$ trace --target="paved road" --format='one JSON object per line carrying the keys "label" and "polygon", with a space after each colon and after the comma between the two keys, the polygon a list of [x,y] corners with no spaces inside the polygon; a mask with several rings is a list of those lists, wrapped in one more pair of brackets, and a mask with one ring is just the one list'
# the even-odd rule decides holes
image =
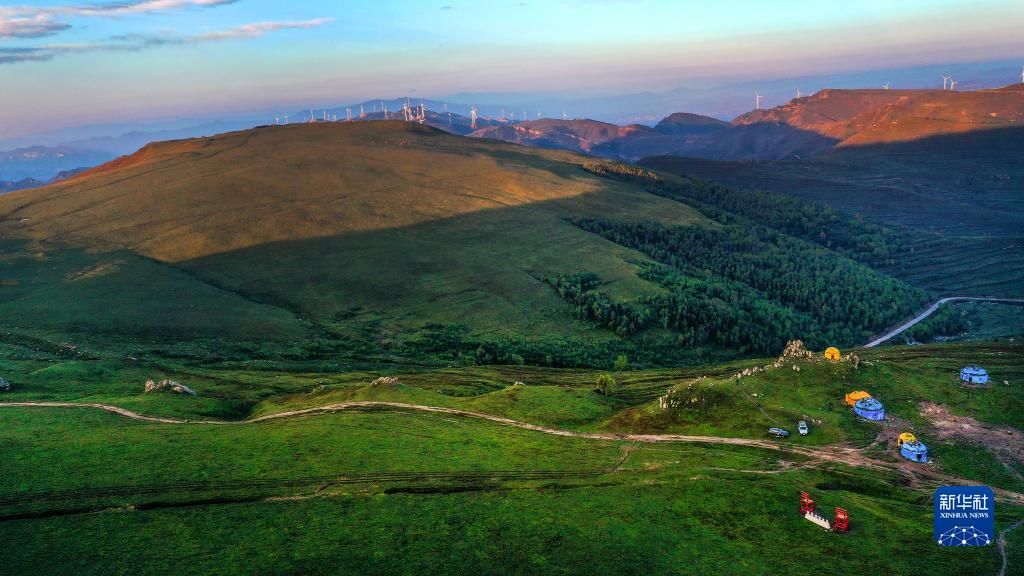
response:
{"label": "paved road", "polygon": [[923,312],[911,320],[886,334],[872,341],[864,346],[866,348],[871,348],[883,343],[905,331],[923,320],[939,309],[940,306],[946,303],[954,301],[980,301],[1024,304],[1024,299],[981,297],[948,297],[940,300],[933,304]]}

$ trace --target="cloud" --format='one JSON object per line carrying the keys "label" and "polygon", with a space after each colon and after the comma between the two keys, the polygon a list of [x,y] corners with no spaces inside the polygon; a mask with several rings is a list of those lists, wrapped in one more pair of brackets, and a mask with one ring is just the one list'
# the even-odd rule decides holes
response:
{"label": "cloud", "polygon": [[0,13],[0,39],[11,38],[24,39],[45,37],[70,29],[70,25],[55,21],[51,17],[41,14],[28,17],[5,17]]}
{"label": "cloud", "polygon": [[0,47],[0,64],[7,64],[48,61],[61,56],[97,52],[134,52],[163,46],[186,45],[193,45],[211,42],[257,38],[276,31],[294,29],[309,29],[318,27],[333,21],[333,17],[296,21],[272,21],[247,24],[235,27],[196,35],[162,34],[128,34],[109,37],[105,41],[67,44],[53,44],[34,47]]}
{"label": "cloud", "polygon": [[239,0],[137,0],[133,1],[114,2],[94,4],[65,6],[39,9],[46,12],[56,14],[65,14],[85,16],[115,16],[127,14],[137,14],[168,11],[193,7],[213,7],[235,3]]}
{"label": "cloud", "polygon": [[125,15],[163,12],[194,7],[213,7],[235,3],[239,0],[125,0],[127,1],[87,4],[43,7],[23,6],[0,7],[0,39],[16,38],[20,39],[45,37],[60,33],[72,27],[58,19],[62,17],[116,17]]}

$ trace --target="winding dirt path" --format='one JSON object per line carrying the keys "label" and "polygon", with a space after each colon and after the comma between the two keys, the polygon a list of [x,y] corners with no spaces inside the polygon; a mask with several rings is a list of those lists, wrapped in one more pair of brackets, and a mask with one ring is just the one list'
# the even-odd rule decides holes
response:
{"label": "winding dirt path", "polygon": [[[189,420],[148,416],[115,406],[95,403],[49,402],[18,402],[0,403],[0,407],[59,408],[88,408],[106,411],[132,420],[175,425],[246,425],[281,419],[305,417],[349,410],[372,409],[385,409],[434,413],[477,419],[517,428],[558,436],[606,441],[621,441],[641,443],[685,443],[748,446],[800,455],[825,463],[839,463],[857,467],[897,473],[909,479],[913,485],[938,485],[942,483],[965,483],[962,479],[956,478],[910,462],[891,463],[875,460],[867,456],[862,449],[839,445],[816,447],[787,444],[775,441],[745,438],[666,434],[625,434],[582,432],[546,427],[491,414],[452,408],[383,401],[352,401],[270,414],[246,420],[236,421],[212,420]],[[1003,499],[1024,506],[1024,494],[997,489],[995,493]]]}
{"label": "winding dirt path", "polygon": [[985,297],[948,297],[939,300],[917,316],[893,330],[865,345],[864,348],[871,348],[883,343],[907,330],[925,319],[936,311],[944,304],[955,301],[980,301],[1002,303],[1017,303],[1024,304],[1024,299]]}
{"label": "winding dirt path", "polygon": [[65,408],[88,408],[106,411],[129,419],[156,423],[178,425],[244,425],[282,419],[304,417],[348,410],[371,409],[387,409],[436,413],[483,420],[503,425],[558,436],[607,441],[622,441],[642,443],[691,443],[746,446],[794,453],[825,462],[834,462],[879,470],[894,471],[906,474],[906,468],[873,460],[864,455],[860,449],[842,446],[814,447],[791,445],[768,440],[741,438],[673,434],[620,434],[571,431],[532,424],[496,415],[452,408],[383,401],[351,401],[303,409],[275,413],[240,421],[206,420],[188,420],[148,416],[115,406],[95,403],[49,402],[22,402],[0,403],[0,407]]}

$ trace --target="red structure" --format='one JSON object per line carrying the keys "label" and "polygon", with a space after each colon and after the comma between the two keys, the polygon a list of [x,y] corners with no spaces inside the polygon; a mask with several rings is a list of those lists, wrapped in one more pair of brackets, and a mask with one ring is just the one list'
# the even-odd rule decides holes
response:
{"label": "red structure", "polygon": [[836,506],[835,511],[835,517],[833,527],[834,532],[846,532],[848,529],[849,518],[847,510]]}
{"label": "red structure", "polygon": [[808,512],[814,512],[815,508],[815,504],[814,500],[810,498],[809,493],[802,491],[800,493],[800,514],[804,515]]}

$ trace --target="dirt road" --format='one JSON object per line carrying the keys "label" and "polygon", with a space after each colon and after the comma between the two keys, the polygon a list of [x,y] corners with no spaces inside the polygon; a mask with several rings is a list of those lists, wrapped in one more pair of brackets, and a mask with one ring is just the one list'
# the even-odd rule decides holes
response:
{"label": "dirt road", "polygon": [[[201,420],[187,420],[147,416],[114,406],[94,403],[34,402],[0,403],[0,407],[87,408],[103,410],[130,419],[156,423],[178,425],[247,425],[279,419],[305,417],[348,410],[375,409],[428,412],[477,419],[517,428],[558,436],[607,441],[619,441],[643,443],[687,443],[748,446],[802,455],[821,463],[839,463],[857,467],[897,473],[910,479],[913,484],[931,485],[943,482],[963,481],[909,462],[892,463],[875,460],[865,455],[862,449],[838,445],[819,447],[800,446],[772,440],[671,434],[624,434],[581,432],[552,428],[485,413],[442,407],[378,401],[353,401],[270,414],[243,421]],[[1002,491],[998,491],[1001,498],[1024,505],[1024,494]]]}
{"label": "dirt road", "polygon": [[882,336],[870,342],[863,347],[868,348],[874,347],[885,342],[907,330],[925,319],[937,310],[944,304],[955,301],[981,301],[1001,303],[1017,303],[1024,304],[1024,299],[981,297],[948,297],[940,300],[933,304],[927,309],[916,317]]}

